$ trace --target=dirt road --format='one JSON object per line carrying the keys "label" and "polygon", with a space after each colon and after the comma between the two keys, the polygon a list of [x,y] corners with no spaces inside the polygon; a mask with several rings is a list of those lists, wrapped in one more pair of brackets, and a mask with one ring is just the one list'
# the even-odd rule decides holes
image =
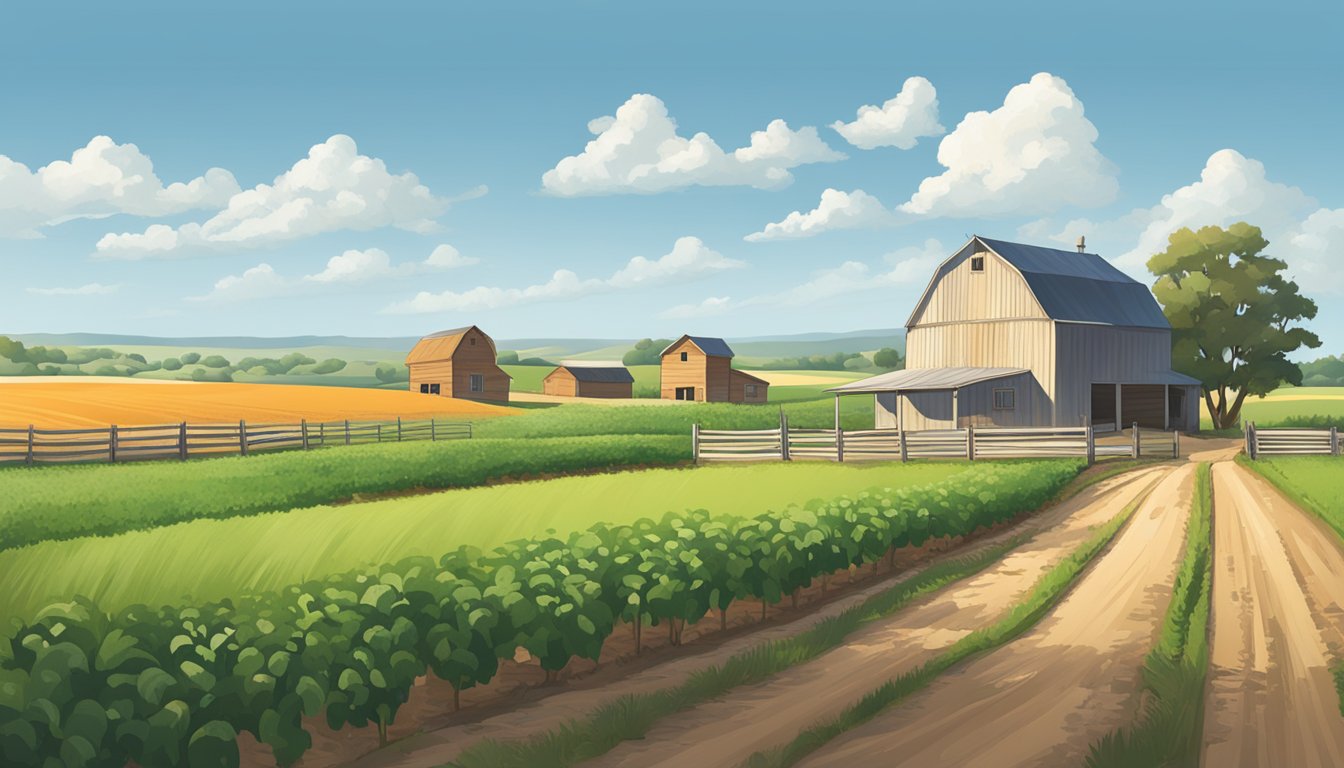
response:
{"label": "dirt road", "polygon": [[[735,692],[726,699],[667,719],[642,742],[625,744],[606,756],[604,763],[625,764],[725,765],[734,763],[811,723],[822,713],[836,711],[869,689],[877,678],[874,663],[892,658],[892,667],[907,668],[992,619],[1043,572],[1086,537],[1090,528],[1111,518],[1172,469],[1156,466],[1106,480],[1027,523],[984,540],[977,546],[984,547],[1026,530],[1037,535],[980,576],[956,584],[886,620],[877,622],[852,636],[849,644],[818,660],[777,677],[769,683]],[[703,653],[667,662],[599,688],[567,691],[475,723],[454,726],[411,737],[356,761],[354,765],[383,768],[429,768],[451,762],[466,748],[485,739],[522,740],[561,725],[627,695],[670,688],[686,680],[691,674],[768,640],[792,636],[888,587],[888,580],[841,599],[804,618],[738,638]],[[643,744],[662,744],[641,757]]]}
{"label": "dirt road", "polygon": [[951,671],[909,701],[838,737],[800,764],[815,767],[908,765],[926,767],[1008,768],[1012,766],[1081,765],[1091,743],[1116,727],[1129,723],[1136,708],[1143,660],[1157,638],[1180,562],[1193,489],[1195,466],[1187,465],[1165,477],[1114,542],[1049,616],[1018,640]]}
{"label": "dirt road", "polygon": [[1214,465],[1214,567],[1212,603],[1213,643],[1204,732],[1204,766],[1292,766],[1303,768],[1344,765],[1344,720],[1328,666],[1344,647],[1344,558],[1333,533],[1283,498],[1278,492],[1248,470],[1228,461]]}
{"label": "dirt road", "polygon": [[[1107,521],[1160,480],[1177,471],[1165,466],[1126,475],[1105,492],[1070,506],[1065,517],[979,575],[951,587],[921,603],[857,632],[842,646],[813,661],[788,670],[761,684],[739,688],[722,698],[662,720],[639,742],[626,742],[589,765],[598,766],[640,766],[737,765],[757,751],[784,744],[803,729],[834,716],[882,682],[916,667],[970,632],[997,619],[1029,590],[1039,577],[1087,538],[1091,527]],[[891,764],[890,756],[879,764]]]}

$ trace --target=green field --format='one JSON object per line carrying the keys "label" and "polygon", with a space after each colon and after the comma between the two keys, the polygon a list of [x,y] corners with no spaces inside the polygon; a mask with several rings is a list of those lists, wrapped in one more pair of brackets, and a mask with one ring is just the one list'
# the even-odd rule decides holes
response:
{"label": "green field", "polygon": [[132,603],[175,604],[187,596],[200,601],[277,588],[311,578],[418,555],[438,556],[463,545],[486,547],[552,530],[562,536],[597,522],[623,523],[672,511],[699,508],[745,517],[816,498],[852,495],[870,488],[928,484],[974,468],[958,463],[851,465],[799,463],[648,471],[477,488],[359,504],[217,520],[202,520],[115,536],[46,542],[0,554],[0,617],[26,616],[47,604],[79,595],[95,598],[104,609],[114,610]]}
{"label": "green field", "polygon": [[[1286,387],[1274,391],[1264,398],[1250,397],[1244,402],[1241,413],[1242,422],[1253,422],[1262,427],[1306,425],[1299,420],[1324,423],[1328,421],[1344,425],[1344,387]],[[1212,426],[1206,411],[1201,405],[1201,427],[1207,429]]]}
{"label": "green field", "polygon": [[[555,369],[550,366],[505,365],[501,369],[514,378],[511,384],[512,391],[538,393],[543,391],[542,379]],[[649,365],[628,367],[635,379],[634,387],[637,397],[641,389],[656,391],[659,386],[660,366]]]}
{"label": "green field", "polygon": [[1282,456],[1251,461],[1243,458],[1244,464],[1263,475],[1298,504],[1316,513],[1344,537],[1344,458],[1325,456]]}

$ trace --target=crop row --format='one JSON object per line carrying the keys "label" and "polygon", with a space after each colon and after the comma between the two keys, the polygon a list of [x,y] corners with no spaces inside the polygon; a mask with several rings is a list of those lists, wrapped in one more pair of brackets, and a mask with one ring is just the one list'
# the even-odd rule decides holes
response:
{"label": "crop row", "polygon": [[1046,502],[1081,469],[1079,461],[985,464],[968,474],[927,486],[887,489],[743,519],[697,511],[621,525],[599,524],[561,540],[550,536],[516,541],[486,553],[464,547],[439,559],[419,558],[303,584],[276,593],[185,608],[130,607],[111,616],[84,599],[50,607],[22,627],[0,653],[0,749],[8,766],[125,766],[237,766],[237,734],[247,731],[271,748],[279,765],[292,764],[312,744],[301,717],[323,714],[331,729],[374,724],[383,738],[418,677],[431,673],[459,690],[490,681],[500,661],[525,647],[548,672],[562,669],[573,657],[596,659],[618,621],[636,628],[664,625],[675,642],[681,628],[746,597],[773,603],[829,573],[878,559],[897,548],[998,523]]}
{"label": "crop row", "polygon": [[394,443],[247,457],[213,458],[187,462],[158,462],[141,464],[51,467],[35,472],[22,468],[0,470],[0,498],[7,499],[0,511],[0,549],[90,535],[108,535],[199,519],[218,519],[312,506],[351,498],[357,494],[373,494],[423,488],[437,489],[476,486],[493,480],[622,467],[672,464],[691,460],[690,437],[608,435],[591,437],[469,441]]}

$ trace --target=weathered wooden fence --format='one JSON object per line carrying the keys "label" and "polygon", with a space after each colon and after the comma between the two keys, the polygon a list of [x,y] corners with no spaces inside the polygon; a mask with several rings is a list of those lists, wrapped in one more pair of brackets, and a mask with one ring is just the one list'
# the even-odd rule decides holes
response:
{"label": "weathered wooden fence", "polygon": [[1251,421],[1244,426],[1245,451],[1250,458],[1257,459],[1262,456],[1285,455],[1342,455],[1338,429],[1334,427],[1317,429],[1275,428],[1260,429]]}
{"label": "weathered wooden fence", "polygon": [[246,456],[255,451],[286,449],[307,449],[324,446],[424,440],[469,439],[472,435],[472,424],[463,422],[442,422],[432,418],[414,420],[259,423],[198,424],[186,423],[140,426],[113,426],[93,429],[0,428],[0,464],[23,464],[27,465],[84,462],[119,462],[160,459],[186,459],[193,456],[238,454]]}
{"label": "weathered wooden fence", "polygon": [[1141,429],[1134,423],[1130,438],[1115,442],[1098,443],[1093,428],[1023,428],[971,427],[955,429],[912,431],[881,429],[849,431],[830,429],[791,429],[784,417],[778,428],[758,430],[702,430],[697,424],[692,429],[694,454],[697,462],[793,460],[810,459],[837,461],[906,460],[915,459],[976,459],[1054,457],[1081,457],[1093,462],[1098,456],[1153,457],[1179,457],[1179,433]]}

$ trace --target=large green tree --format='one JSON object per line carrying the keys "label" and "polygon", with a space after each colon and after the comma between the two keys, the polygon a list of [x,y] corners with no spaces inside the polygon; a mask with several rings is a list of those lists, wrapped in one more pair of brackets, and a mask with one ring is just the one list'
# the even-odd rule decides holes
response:
{"label": "large green tree", "polygon": [[1186,227],[1170,235],[1168,248],[1150,259],[1147,267],[1158,278],[1153,289],[1173,330],[1173,368],[1201,380],[1207,408],[1217,429],[1235,427],[1246,397],[1264,395],[1284,383],[1300,385],[1302,372],[1287,356],[1302,347],[1319,347],[1319,337],[1299,325],[1317,315],[1316,303],[1301,295],[1297,284],[1282,275],[1287,263],[1264,253],[1269,244],[1258,227],[1240,221],[1225,229],[1210,225],[1195,232]]}

